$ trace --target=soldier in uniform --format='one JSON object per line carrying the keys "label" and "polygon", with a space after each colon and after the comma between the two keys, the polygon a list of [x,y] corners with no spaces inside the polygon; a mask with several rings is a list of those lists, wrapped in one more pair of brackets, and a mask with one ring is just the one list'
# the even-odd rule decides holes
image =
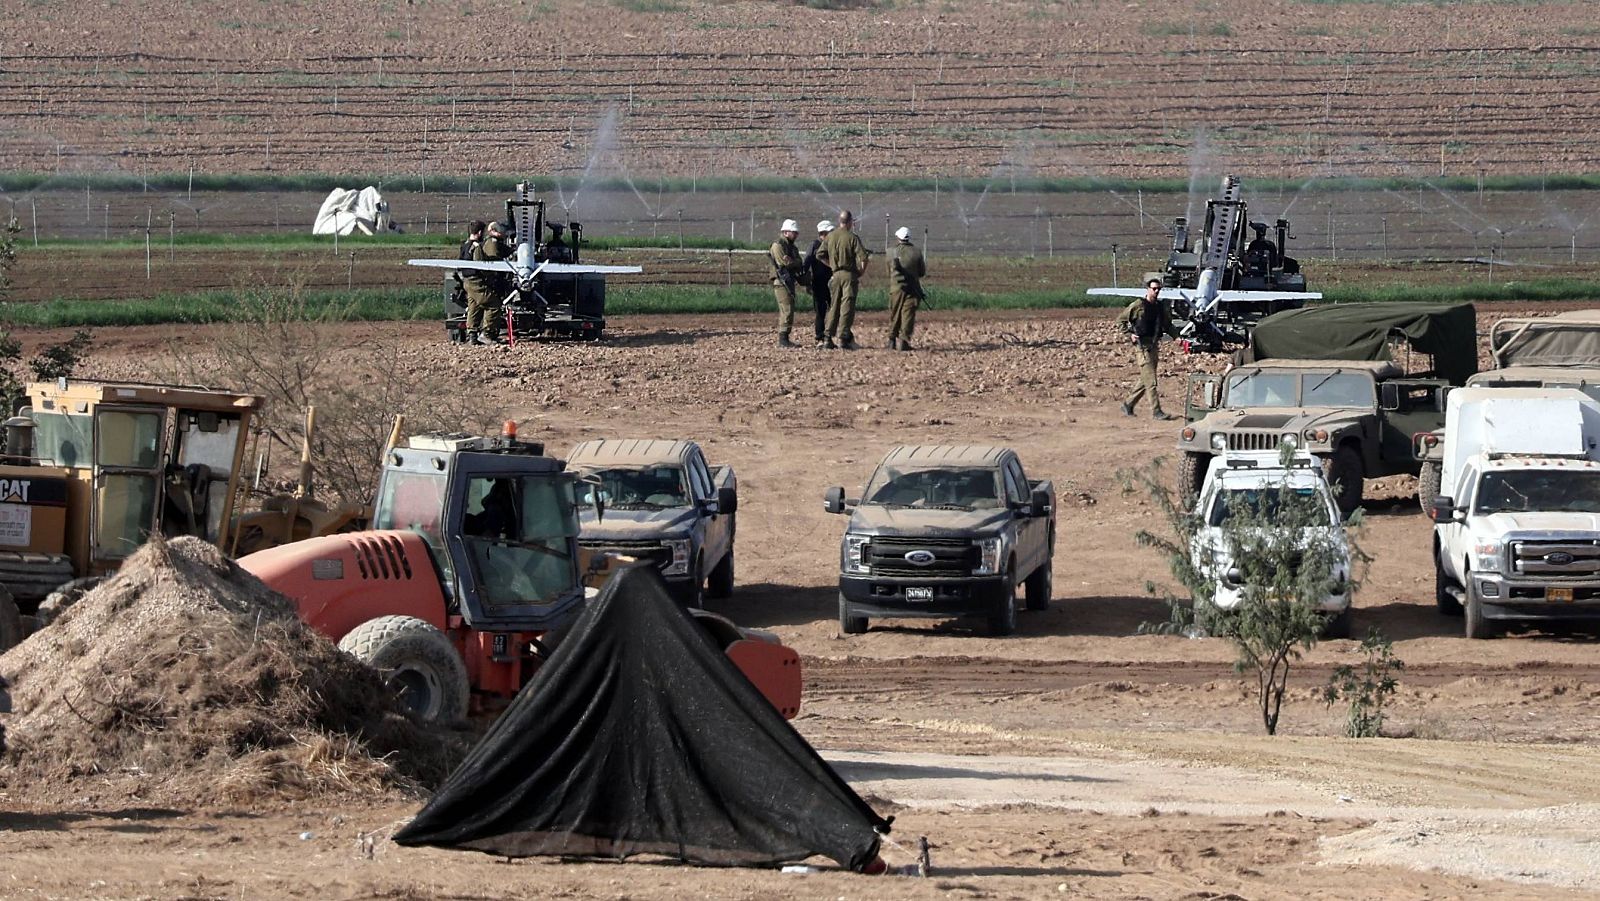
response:
{"label": "soldier in uniform", "polygon": [[780,227],[780,238],[769,247],[769,260],[773,268],[772,282],[779,310],[779,326],[778,345],[782,347],[794,347],[790,337],[794,316],[794,306],[797,287],[804,279],[805,271],[802,258],[795,243],[798,233],[798,225],[793,219],[786,219]]}
{"label": "soldier in uniform", "polygon": [[818,346],[823,346],[826,337],[825,330],[827,312],[830,302],[829,283],[833,272],[828,264],[823,242],[834,226],[827,219],[817,223],[817,237],[812,243],[804,259],[814,310],[814,339]]}
{"label": "soldier in uniform", "polygon": [[[510,287],[505,276],[491,272],[470,270],[471,274],[478,277],[475,284],[467,281],[467,323],[469,343],[488,345],[504,343],[499,333],[503,320],[502,305]],[[505,260],[510,256],[505,240],[505,229],[499,221],[487,225],[485,237],[472,247],[470,259],[476,262],[496,262]]]}
{"label": "soldier in uniform", "polygon": [[1279,265],[1279,251],[1275,243],[1266,236],[1268,225],[1263,222],[1253,222],[1249,225],[1255,232],[1255,236],[1248,244],[1246,250],[1246,260],[1251,269],[1262,272]]}
{"label": "soldier in uniform", "polygon": [[891,284],[890,299],[890,332],[887,347],[904,351],[912,350],[911,339],[918,307],[925,297],[920,280],[926,275],[925,262],[921,251],[910,241],[910,228],[902,227],[895,232],[898,243],[889,262]]}
{"label": "soldier in uniform", "polygon": [[825,239],[823,245],[832,274],[830,280],[830,304],[827,318],[825,348],[841,347],[846,350],[854,350],[856,346],[852,330],[859,280],[866,270],[869,254],[860,239],[853,231],[854,218],[849,210],[841,210],[838,225]]}
{"label": "soldier in uniform", "polygon": [[1180,334],[1160,296],[1162,281],[1159,276],[1146,276],[1146,295],[1129,304],[1118,320],[1124,330],[1129,332],[1137,350],[1140,372],[1140,382],[1121,405],[1123,415],[1132,417],[1136,403],[1147,395],[1155,420],[1171,420],[1176,418],[1162,410],[1157,387],[1157,380],[1160,338],[1165,335],[1175,338]]}

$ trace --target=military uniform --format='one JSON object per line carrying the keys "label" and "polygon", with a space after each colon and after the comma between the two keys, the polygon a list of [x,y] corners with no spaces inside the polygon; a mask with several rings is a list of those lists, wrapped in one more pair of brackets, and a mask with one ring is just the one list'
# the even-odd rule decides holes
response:
{"label": "military uniform", "polygon": [[1159,340],[1163,334],[1176,338],[1180,333],[1172,320],[1166,304],[1158,301],[1148,304],[1143,297],[1132,301],[1119,318],[1119,323],[1135,337],[1140,373],[1139,382],[1122,405],[1123,413],[1131,415],[1139,399],[1148,397],[1153,415],[1159,418],[1169,418],[1162,409],[1157,387],[1159,352]]}
{"label": "military uniform", "polygon": [[852,330],[859,279],[867,266],[868,252],[857,235],[848,226],[840,225],[830,232],[822,245],[833,273],[830,278],[830,301],[825,330],[829,344],[836,339],[848,346],[853,345],[854,339]]}
{"label": "military uniform", "polygon": [[823,237],[814,240],[804,259],[804,264],[808,276],[814,311],[814,340],[818,343],[824,342],[826,335],[826,319],[830,301],[830,282],[832,271],[827,262],[826,254],[823,248]]}
{"label": "military uniform", "polygon": [[[504,277],[496,273],[477,270],[463,270],[463,282],[467,291],[467,328],[470,336],[498,333],[503,321],[502,305],[509,288]],[[495,262],[507,259],[509,255],[504,243],[498,238],[491,236],[473,244],[470,260],[477,262]]]}
{"label": "military uniform", "polygon": [[805,272],[803,261],[793,240],[787,237],[781,237],[769,247],[769,258],[773,267],[772,283],[779,310],[779,343],[785,345],[789,344],[789,336],[792,328],[797,285],[803,281]]}
{"label": "military uniform", "polygon": [[890,324],[889,347],[909,350],[918,306],[926,298],[920,283],[926,273],[925,262],[921,251],[907,240],[900,243],[895,249],[890,261],[891,290],[890,295]]}

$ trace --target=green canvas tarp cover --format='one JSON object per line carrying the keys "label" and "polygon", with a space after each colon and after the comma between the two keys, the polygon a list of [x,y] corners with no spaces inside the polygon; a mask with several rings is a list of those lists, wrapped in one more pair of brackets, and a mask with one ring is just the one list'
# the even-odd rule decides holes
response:
{"label": "green canvas tarp cover", "polygon": [[1477,370],[1476,317],[1474,305],[1410,302],[1321,306],[1281,312],[1262,319],[1254,329],[1243,359],[1248,363],[1270,359],[1391,360],[1390,335],[1403,336],[1414,352],[1432,355],[1435,375],[1459,386]]}

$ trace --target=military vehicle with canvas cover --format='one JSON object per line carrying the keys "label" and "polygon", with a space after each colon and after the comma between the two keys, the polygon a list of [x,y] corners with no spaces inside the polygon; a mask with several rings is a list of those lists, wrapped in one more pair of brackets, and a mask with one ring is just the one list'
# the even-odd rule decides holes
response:
{"label": "military vehicle with canvas cover", "polygon": [[1348,513],[1361,504],[1364,479],[1419,472],[1421,463],[1414,450],[1414,437],[1444,425],[1444,396],[1449,386],[1462,384],[1476,369],[1475,312],[1470,304],[1365,304],[1287,311],[1261,321],[1235,366],[1221,375],[1191,375],[1185,423],[1179,434],[1179,490],[1188,498],[1198,493],[1213,456],[1228,452],[1270,450],[1285,442],[1318,457],[1325,465],[1342,511]]}

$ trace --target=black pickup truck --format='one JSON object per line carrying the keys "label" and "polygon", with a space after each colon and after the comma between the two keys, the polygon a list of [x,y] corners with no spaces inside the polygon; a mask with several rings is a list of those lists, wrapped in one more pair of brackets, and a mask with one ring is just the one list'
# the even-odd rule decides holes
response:
{"label": "black pickup truck", "polygon": [[824,498],[827,512],[851,515],[841,546],[839,609],[841,631],[849,635],[866,632],[869,616],[947,618],[970,615],[986,616],[990,634],[1009,635],[1016,627],[1016,588],[1024,584],[1028,610],[1046,610],[1052,595],[1052,561],[1055,536],[1055,496],[1051,482],[1028,480],[1014,451],[996,446],[896,446],[879,464],[860,499],[846,499],[842,487],[829,488]]}

